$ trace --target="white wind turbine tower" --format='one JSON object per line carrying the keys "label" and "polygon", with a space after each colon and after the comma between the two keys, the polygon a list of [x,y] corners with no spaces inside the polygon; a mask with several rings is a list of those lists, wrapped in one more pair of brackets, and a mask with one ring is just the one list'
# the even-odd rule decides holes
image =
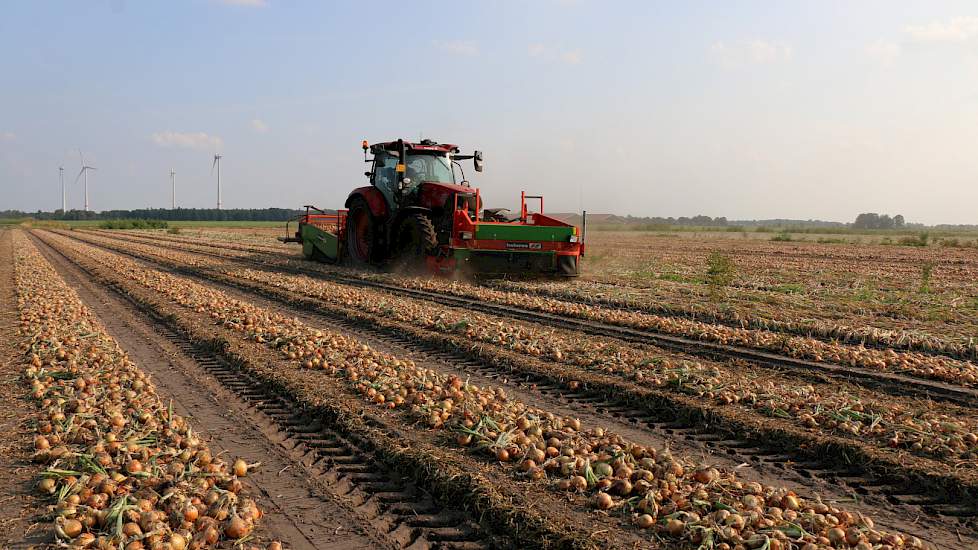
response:
{"label": "white wind turbine tower", "polygon": [[88,172],[92,170],[96,170],[96,168],[85,164],[83,156],[79,149],[79,153],[81,160],[82,167],[81,170],[76,178],[75,182],[76,184],[80,177],[84,176],[84,188],[85,192],[84,209],[86,212],[89,211],[88,179]]}
{"label": "white wind turbine tower", "polygon": [[64,167],[59,165],[59,177],[62,193],[62,213],[66,213],[66,191],[64,181]]}
{"label": "white wind turbine tower", "polygon": [[217,209],[220,210],[222,206],[221,185],[221,175],[220,160],[222,159],[222,155],[216,153],[213,160],[211,173],[213,174],[216,165],[217,171]]}
{"label": "white wind turbine tower", "polygon": [[175,171],[171,168],[170,172],[171,194],[171,209],[175,209]]}

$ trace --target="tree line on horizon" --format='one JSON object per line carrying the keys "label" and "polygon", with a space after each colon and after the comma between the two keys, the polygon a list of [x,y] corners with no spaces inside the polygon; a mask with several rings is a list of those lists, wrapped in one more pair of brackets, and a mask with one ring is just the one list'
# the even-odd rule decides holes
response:
{"label": "tree line on horizon", "polygon": [[[144,209],[95,211],[71,210],[64,212],[59,209],[53,212],[8,210],[0,211],[0,219],[14,219],[31,218],[39,220],[64,221],[138,219],[172,221],[285,221],[293,218],[305,211],[296,209],[274,208],[240,209],[192,208],[150,208]],[[893,215],[872,213],[859,213],[853,222],[848,223],[835,221],[779,219],[729,220],[725,216],[713,217],[704,215],[673,217],[647,217],[608,215],[589,217],[594,223],[631,225],[701,227],[757,227],[844,228],[878,230],[924,228],[924,224],[907,222],[902,214]],[[978,225],[960,224],[941,224],[933,227],[952,229],[976,229]],[[560,215],[575,223],[580,223],[580,214]]]}
{"label": "tree line on horizon", "polygon": [[301,211],[294,209],[273,208],[251,209],[215,209],[178,208],[174,209],[152,208],[154,209],[108,210],[100,212],[77,210],[47,212],[39,211],[31,213],[14,210],[0,211],[0,218],[31,218],[39,220],[64,221],[134,219],[177,221],[285,221],[295,217]]}
{"label": "tree line on horizon", "polygon": [[[788,219],[770,219],[728,220],[725,216],[713,217],[702,215],[688,217],[651,217],[607,215],[588,215],[589,221],[600,224],[640,225],[652,227],[659,226],[704,227],[736,228],[741,227],[780,227],[850,229],[897,229],[924,228],[924,224],[907,222],[902,214],[891,216],[887,214],[869,213],[860,213],[852,223],[811,219],[806,220]],[[575,213],[558,215],[563,219],[572,220],[576,223],[580,222],[581,216]],[[935,227],[951,227],[966,228],[975,226],[959,226],[941,225]]]}

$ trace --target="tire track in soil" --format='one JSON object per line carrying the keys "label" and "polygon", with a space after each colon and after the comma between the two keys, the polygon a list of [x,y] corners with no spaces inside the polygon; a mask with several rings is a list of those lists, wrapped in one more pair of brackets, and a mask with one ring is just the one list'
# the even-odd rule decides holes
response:
{"label": "tire track in soil", "polygon": [[[531,405],[540,406],[555,413],[579,418],[585,423],[605,425],[634,441],[659,447],[666,446],[685,455],[703,457],[706,462],[738,472],[745,479],[788,486],[803,494],[819,494],[836,501],[858,500],[846,505],[851,509],[872,515],[881,526],[908,532],[939,543],[946,548],[972,548],[973,538],[961,539],[952,525],[942,525],[917,505],[911,504],[894,507],[885,494],[878,494],[876,485],[854,473],[824,469],[819,465],[793,464],[790,455],[765,451],[743,441],[713,437],[710,428],[666,422],[646,422],[646,416],[629,417],[634,410],[619,410],[605,400],[583,399],[557,387],[538,388],[518,379],[516,372],[509,376],[484,375],[480,373],[499,369],[451,357],[452,354],[424,350],[377,330],[342,322],[335,318],[302,308],[300,303],[293,304],[220,282],[194,277],[193,281],[225,293],[232,297],[300,320],[310,326],[325,328],[350,336],[380,350],[411,359],[427,367],[468,377],[476,385],[504,385],[508,393]],[[138,263],[183,277],[189,275],[137,257],[132,257]],[[870,491],[855,489],[861,484]],[[945,531],[935,537],[935,531]]]}
{"label": "tire track in soil", "polygon": [[289,549],[329,549],[340,550],[391,545],[388,541],[370,534],[375,528],[361,518],[335,495],[313,480],[314,475],[279,443],[283,439],[272,426],[272,422],[250,407],[199,366],[195,358],[184,352],[160,333],[160,328],[113,293],[92,282],[84,272],[43,244],[37,247],[63,278],[76,292],[139,367],[151,376],[161,397],[172,399],[175,410],[189,419],[198,431],[217,452],[225,452],[231,457],[244,457],[248,462],[261,461],[261,466],[249,472],[250,485],[261,495],[260,503],[265,513],[257,531],[260,539],[279,540]]}

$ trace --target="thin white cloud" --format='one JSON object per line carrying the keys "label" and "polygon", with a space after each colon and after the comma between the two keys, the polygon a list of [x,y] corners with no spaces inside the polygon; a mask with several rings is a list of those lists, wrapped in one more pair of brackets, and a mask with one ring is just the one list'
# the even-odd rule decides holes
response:
{"label": "thin white cloud", "polygon": [[785,44],[770,42],[758,39],[728,44],[719,40],[710,47],[711,56],[724,68],[737,68],[749,65],[769,64],[789,61],[793,56],[793,51],[791,47]]}
{"label": "thin white cloud", "polygon": [[185,133],[177,132],[166,131],[152,134],[152,140],[158,145],[162,147],[169,147],[186,148],[200,150],[220,150],[223,146],[223,140],[217,136],[212,136],[202,132],[189,132]]}
{"label": "thin white cloud", "polygon": [[890,64],[901,55],[902,49],[898,43],[882,40],[879,40],[867,46],[865,50],[866,55],[873,59],[885,64]]}
{"label": "thin white cloud", "polygon": [[560,57],[563,62],[569,64],[580,64],[582,60],[582,53],[580,49],[576,49],[571,51],[563,52]]}
{"label": "thin white cloud", "polygon": [[917,42],[964,42],[978,36],[978,17],[972,16],[959,16],[943,22],[933,22],[922,25],[910,25],[905,28],[906,34],[913,40]]}
{"label": "thin white cloud", "polygon": [[542,43],[532,43],[527,46],[527,53],[529,57],[544,60],[550,62],[559,62],[572,65],[580,64],[583,60],[583,54],[581,49],[568,50],[562,51]]}
{"label": "thin white cloud", "polygon": [[6,131],[8,132],[0,132],[0,141],[9,142],[15,141],[18,137],[12,132]]}
{"label": "thin white cloud", "polygon": [[263,7],[267,5],[267,0],[215,0],[221,4],[235,6],[258,7]]}
{"label": "thin white cloud", "polygon": [[437,40],[432,42],[435,47],[441,50],[455,55],[472,56],[477,55],[479,52],[478,45],[473,41],[463,41],[459,40],[453,41],[439,41]]}
{"label": "thin white cloud", "polygon": [[264,133],[268,131],[268,127],[265,122],[259,119],[253,119],[250,124],[253,130],[258,133]]}

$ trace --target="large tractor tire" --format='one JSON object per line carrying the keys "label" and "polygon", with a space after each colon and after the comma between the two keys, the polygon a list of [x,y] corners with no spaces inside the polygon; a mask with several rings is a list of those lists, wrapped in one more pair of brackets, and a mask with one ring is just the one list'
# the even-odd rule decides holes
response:
{"label": "large tractor tire", "polygon": [[346,221],[346,233],[347,249],[351,264],[358,267],[365,267],[377,264],[379,243],[379,229],[366,201],[358,197],[351,200]]}
{"label": "large tractor tire", "polygon": [[393,266],[395,270],[415,273],[424,271],[426,257],[435,253],[438,247],[437,234],[430,218],[423,213],[417,212],[406,216],[398,225],[395,236],[395,252]]}

